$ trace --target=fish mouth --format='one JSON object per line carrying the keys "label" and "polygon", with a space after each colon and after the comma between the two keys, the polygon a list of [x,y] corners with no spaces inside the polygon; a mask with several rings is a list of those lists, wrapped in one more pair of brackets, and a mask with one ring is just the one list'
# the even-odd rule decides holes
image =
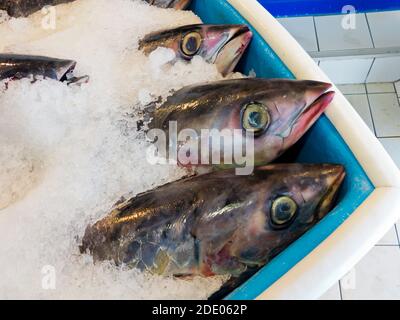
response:
{"label": "fish mouth", "polygon": [[251,40],[252,40],[253,34],[250,29],[247,25],[241,25],[237,26],[231,26],[231,32],[229,36],[221,47],[216,53],[215,62],[220,73],[225,76],[233,71],[239,61],[249,45]]}
{"label": "fish mouth", "polygon": [[178,1],[173,7],[177,10],[183,10],[188,8],[192,0],[180,0],[182,1]]}
{"label": "fish mouth", "polygon": [[165,1],[159,0],[147,0],[147,1],[150,5],[157,6],[163,8],[173,8],[177,10],[183,10],[187,8],[190,4],[192,0],[163,0]]}
{"label": "fish mouth", "polygon": [[74,71],[77,64],[77,62],[72,60],[68,60],[63,62],[61,67],[57,69],[57,77],[61,82],[69,80],[72,76],[73,71]]}
{"label": "fish mouth", "polygon": [[331,103],[335,96],[335,91],[328,91],[332,86],[332,84],[320,82],[313,82],[312,87],[309,88],[306,95],[306,100],[311,101],[311,103],[306,102],[304,106],[292,122],[292,125],[288,128],[290,132],[285,132],[282,136],[287,138],[287,137],[291,136],[290,140],[297,141],[315,122],[322,114]]}
{"label": "fish mouth", "polygon": [[332,210],[334,206],[340,190],[340,188],[346,176],[345,168],[341,165],[332,165],[330,171],[327,175],[328,190],[326,191],[319,204],[319,208],[317,212],[318,216],[316,217],[320,220],[325,217],[327,213],[328,213]]}
{"label": "fish mouth", "polygon": [[296,123],[299,125],[304,127],[306,124],[312,122],[323,113],[333,100],[335,95],[335,91],[329,91],[325,93],[324,93],[317,98],[313,103],[303,109],[299,118]]}

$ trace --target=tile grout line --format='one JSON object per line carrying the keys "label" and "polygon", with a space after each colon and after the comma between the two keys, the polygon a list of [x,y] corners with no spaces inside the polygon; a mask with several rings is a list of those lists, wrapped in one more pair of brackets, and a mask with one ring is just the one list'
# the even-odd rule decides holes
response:
{"label": "tile grout line", "polygon": [[400,136],[375,136],[379,139],[387,139],[400,138]]}
{"label": "tile grout line", "polygon": [[[366,93],[369,94],[396,94],[396,88],[394,84],[394,82],[374,82],[376,83],[370,82],[372,83],[365,83]],[[392,84],[393,88],[393,91],[371,92],[369,92],[368,89],[368,85],[372,85],[375,84]]]}
{"label": "tile grout line", "polygon": [[343,297],[341,284],[341,280],[338,281],[339,286],[340,300],[344,300]]}
{"label": "tile grout line", "polygon": [[318,35],[317,29],[316,25],[315,16],[312,17],[313,21],[314,29],[316,39],[318,52],[320,52],[320,47]]}
{"label": "tile grout line", "polygon": [[399,244],[375,244],[377,245],[373,245],[376,247],[399,247]]}
{"label": "tile grout line", "polygon": [[390,94],[394,95],[392,94],[396,95],[396,92],[367,92],[367,94],[373,95],[377,95],[384,94],[386,95]]}
{"label": "tile grout line", "polygon": [[367,91],[366,84],[369,76],[373,67],[374,64],[376,60],[376,58],[373,58],[373,60],[367,74],[364,82],[366,90],[367,93]]}
{"label": "tile grout line", "polygon": [[[378,138],[377,132],[375,124],[373,115],[372,110],[372,109],[370,101],[369,95],[368,93],[366,94],[369,110],[371,118],[374,131],[375,136]],[[365,87],[366,91],[367,91],[366,85]]]}
{"label": "tile grout line", "polygon": [[365,13],[364,13],[368,28],[370,37],[372,42],[373,47],[376,48],[375,45],[371,30],[370,24],[368,18],[367,14]]}
{"label": "tile grout line", "polygon": [[393,84],[395,91],[396,95],[397,93],[398,98],[400,98],[400,93],[397,89],[397,86],[395,84],[398,82],[399,82],[400,85],[400,82],[399,81],[397,81],[393,83]]}
{"label": "tile grout line", "polygon": [[397,228],[397,224],[394,225],[394,226],[398,242],[398,245],[400,249],[400,238],[399,233]]}
{"label": "tile grout line", "polygon": [[[351,95],[362,95],[369,94],[367,93],[344,93],[342,94],[346,96]],[[370,94],[396,94],[393,92],[377,92],[379,93],[368,93]],[[341,89],[339,88],[338,88],[339,90]]]}

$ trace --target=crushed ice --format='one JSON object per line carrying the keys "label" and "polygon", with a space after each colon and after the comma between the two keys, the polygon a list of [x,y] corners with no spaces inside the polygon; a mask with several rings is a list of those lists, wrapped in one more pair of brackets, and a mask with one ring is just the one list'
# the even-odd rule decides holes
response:
{"label": "crushed ice", "polygon": [[0,298],[49,298],[142,299],[205,298],[221,286],[222,278],[166,279],[141,273],[135,270],[124,270],[107,263],[94,265],[91,257],[80,255],[78,249],[79,241],[87,225],[106,215],[114,203],[123,195],[133,195],[177,179],[186,174],[184,170],[173,166],[149,165],[144,156],[149,143],[135,125],[144,105],[161,97],[165,99],[171,91],[195,83],[222,79],[215,67],[196,57],[191,63],[178,62],[167,67],[166,63],[173,59],[172,53],[165,49],[159,49],[150,58],[137,51],[138,40],[149,32],[201,22],[192,12],[158,9],[138,0],[79,0],[74,3],[56,6],[56,29],[42,28],[43,13],[39,12],[27,18],[9,19],[4,13],[0,14],[0,52],[41,55],[72,59],[78,62],[75,75],[90,74],[90,82],[79,87],[69,87],[53,80],[42,80],[32,83],[31,79],[10,82],[6,91],[4,82],[0,85]]}

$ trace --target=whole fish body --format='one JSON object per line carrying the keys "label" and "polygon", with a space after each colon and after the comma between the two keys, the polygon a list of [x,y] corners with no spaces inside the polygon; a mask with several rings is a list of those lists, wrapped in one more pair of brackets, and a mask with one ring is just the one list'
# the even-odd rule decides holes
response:
{"label": "whole fish body", "polygon": [[60,81],[65,81],[69,83],[75,83],[88,80],[88,76],[77,78],[72,75],[77,63],[73,60],[62,59],[40,56],[36,56],[12,54],[0,54],[0,80],[11,79],[20,79],[30,77],[36,78],[39,77],[48,78]]}
{"label": "whole fish body", "polygon": [[[221,131],[228,130],[238,130],[244,133],[250,133],[250,137],[254,137],[254,162],[256,166],[267,164],[279,157],[302,137],[321,115],[333,99],[334,91],[328,91],[332,85],[327,83],[312,81],[304,81],[280,79],[237,79],[235,80],[228,80],[186,87],[176,92],[161,106],[150,112],[149,116],[152,120],[149,125],[149,130],[156,129],[163,131],[168,138],[171,134],[170,127],[171,122],[176,122],[178,133],[187,128],[195,131],[200,138],[203,129]],[[220,166],[229,165],[225,162],[223,150],[234,149],[230,144],[224,140],[220,145]],[[236,148],[242,150],[242,143],[251,143],[245,136],[242,140],[234,139],[233,143],[241,144]],[[212,164],[212,159],[207,163],[192,163],[188,165],[205,165]],[[198,143],[198,152],[200,158],[202,144]],[[177,145],[178,152],[185,146]]]}
{"label": "whole fish body", "polygon": [[82,241],[81,252],[92,254],[95,262],[106,260],[164,276],[199,276],[230,275],[236,278],[250,270],[254,270],[264,265],[323,218],[332,208],[345,175],[345,170],[341,165],[319,164],[277,164],[257,168],[251,176],[237,176],[233,170],[222,171],[174,182],[144,193],[117,205],[108,216],[87,228]]}
{"label": "whole fish body", "polygon": [[[0,0],[0,10],[6,10],[9,16],[15,17],[28,16],[33,13],[40,10],[46,6],[55,6],[60,4],[67,3],[75,1],[76,0]],[[163,8],[174,8],[178,10],[187,8],[190,4],[191,0],[143,0],[153,5]]]}
{"label": "whole fish body", "polygon": [[247,25],[210,25],[198,24],[184,26],[174,29],[165,30],[152,33],[148,35],[140,41],[139,49],[148,55],[159,47],[163,47],[171,49],[176,53],[176,59],[187,61],[198,55],[204,58],[207,62],[216,64],[218,69],[224,76],[232,72],[247,48],[252,38],[252,33]]}

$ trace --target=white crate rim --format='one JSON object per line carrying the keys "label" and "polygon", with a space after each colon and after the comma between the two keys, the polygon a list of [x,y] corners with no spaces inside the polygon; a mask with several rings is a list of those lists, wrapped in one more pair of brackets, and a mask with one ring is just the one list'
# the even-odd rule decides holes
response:
{"label": "white crate rim", "polygon": [[[317,299],[358,263],[368,252],[389,230],[400,218],[400,171],[381,144],[340,91],[336,87],[337,95],[326,113],[327,116],[349,147],[376,189],[372,193],[342,225],[315,249],[265,291],[256,299]],[[313,60],[297,42],[272,15],[255,0],[226,0],[254,27],[294,75],[297,79],[307,79],[331,82]]]}

